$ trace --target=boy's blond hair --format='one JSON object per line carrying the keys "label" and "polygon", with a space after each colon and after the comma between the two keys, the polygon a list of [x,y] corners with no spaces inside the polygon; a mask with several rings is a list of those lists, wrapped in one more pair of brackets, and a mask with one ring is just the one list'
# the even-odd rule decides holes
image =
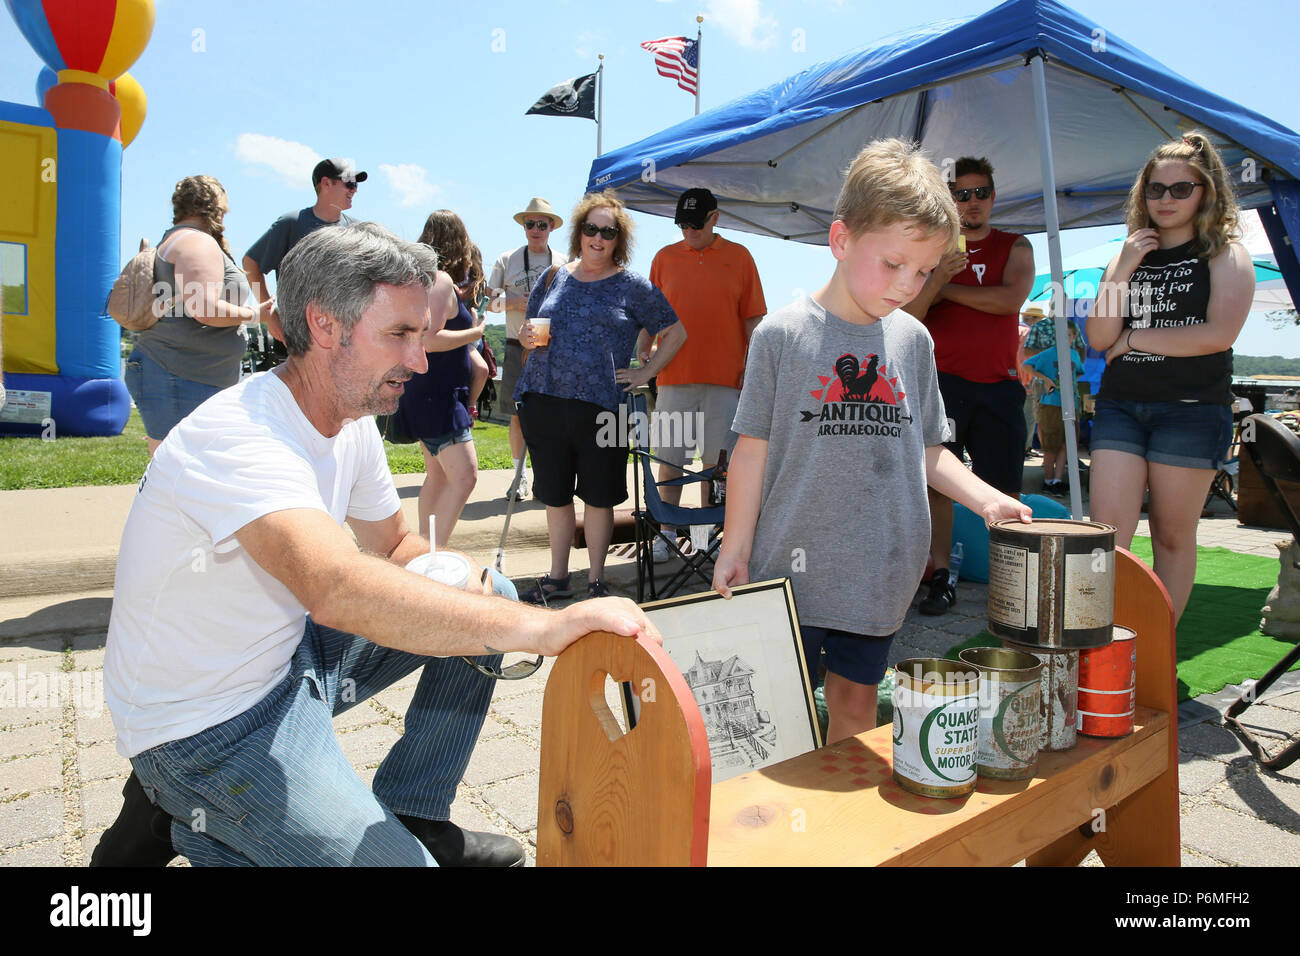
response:
{"label": "boy's blond hair", "polygon": [[915,223],[925,233],[947,233],[950,239],[947,251],[955,250],[960,232],[959,215],[948,186],[939,170],[928,158],[919,145],[892,138],[871,142],[859,152],[848,169],[834,209],[834,218],[842,220],[852,235],[882,229],[899,222]]}

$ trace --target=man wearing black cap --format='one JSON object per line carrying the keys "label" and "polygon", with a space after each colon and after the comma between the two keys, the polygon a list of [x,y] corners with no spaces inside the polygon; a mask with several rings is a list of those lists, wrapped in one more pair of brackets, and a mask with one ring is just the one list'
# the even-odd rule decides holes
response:
{"label": "man wearing black cap", "polygon": [[[313,168],[312,181],[317,197],[314,205],[282,215],[248,250],[243,259],[243,267],[258,302],[267,302],[271,297],[265,282],[265,275],[278,269],[281,260],[298,241],[321,227],[353,222],[342,213],[351,208],[353,196],[359,184],[368,178],[366,171],[357,172],[349,160],[336,158],[322,160]],[[273,336],[282,340],[279,319],[265,308],[259,318],[266,323]]]}
{"label": "man wearing black cap", "polygon": [[[674,222],[682,229],[683,241],[666,246],[655,255],[650,272],[650,281],[663,292],[689,334],[685,344],[657,376],[658,394],[655,415],[676,414],[681,422],[700,423],[703,429],[659,428],[659,436],[683,436],[683,444],[659,449],[660,456],[676,465],[684,465],[691,447],[699,447],[704,465],[713,466],[722,450],[731,451],[737,439],[730,427],[736,411],[749,337],[767,310],[760,280],[752,258],[745,248],[714,233],[719,214],[717,200],[707,188],[687,189],[678,200]],[[659,492],[667,503],[678,504],[681,486],[662,486]],[[661,561],[669,556],[665,543],[656,541],[655,557]],[[677,476],[677,471],[661,464],[660,481]]]}

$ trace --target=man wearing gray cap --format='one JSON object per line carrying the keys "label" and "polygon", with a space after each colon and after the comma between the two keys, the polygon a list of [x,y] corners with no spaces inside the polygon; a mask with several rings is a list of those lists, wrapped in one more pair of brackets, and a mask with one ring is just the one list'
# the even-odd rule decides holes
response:
{"label": "man wearing gray cap", "polygon": [[[518,338],[526,317],[525,312],[529,295],[538,278],[554,265],[560,265],[567,261],[563,252],[550,250],[549,236],[563,224],[563,219],[555,213],[546,198],[534,197],[525,209],[512,217],[525,229],[527,242],[524,246],[500,255],[488,279],[493,298],[490,311],[506,313],[506,345],[501,384],[498,394],[505,396],[503,406],[510,418],[509,441],[513,461],[516,471],[526,449],[512,396],[526,357]],[[510,488],[517,501],[527,497],[529,489],[527,473],[522,471],[519,486]]]}
{"label": "man wearing gray cap", "polygon": [[[265,281],[266,274],[278,270],[281,260],[296,243],[319,228],[354,221],[342,214],[350,207],[358,185],[368,178],[366,171],[356,172],[350,160],[335,158],[322,160],[313,168],[312,181],[316,194],[316,204],[299,210],[285,213],[249,248],[243,259],[243,267],[258,303],[272,299]],[[264,309],[258,319],[266,324],[274,337],[282,340],[279,320],[270,309]]]}

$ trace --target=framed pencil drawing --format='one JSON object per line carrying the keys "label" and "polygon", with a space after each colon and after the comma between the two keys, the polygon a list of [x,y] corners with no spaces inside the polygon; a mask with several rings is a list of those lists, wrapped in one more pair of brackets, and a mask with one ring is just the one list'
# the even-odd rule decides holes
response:
{"label": "framed pencil drawing", "polygon": [[[642,607],[664,637],[664,648],[690,685],[708,733],[714,783],[817,749],[822,743],[811,687],[807,678],[792,591],[787,579],[737,586],[730,601],[711,591],[647,604]],[[640,701],[624,687],[624,706],[629,727],[635,726]]]}

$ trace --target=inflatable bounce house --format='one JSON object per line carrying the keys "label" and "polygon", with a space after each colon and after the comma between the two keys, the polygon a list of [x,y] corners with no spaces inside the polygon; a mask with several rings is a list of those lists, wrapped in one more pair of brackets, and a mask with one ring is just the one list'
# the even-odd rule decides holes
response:
{"label": "inflatable bounce house", "polygon": [[0,101],[0,284],[3,294],[3,368],[8,400],[0,413],[0,435],[117,435],[129,417],[130,400],[121,378],[120,327],[103,312],[108,291],[119,271],[122,149],[135,137],[145,117],[144,91],[126,71],[144,50],[154,26],[154,0],[4,0],[22,35],[47,66],[36,81],[38,107]]}

